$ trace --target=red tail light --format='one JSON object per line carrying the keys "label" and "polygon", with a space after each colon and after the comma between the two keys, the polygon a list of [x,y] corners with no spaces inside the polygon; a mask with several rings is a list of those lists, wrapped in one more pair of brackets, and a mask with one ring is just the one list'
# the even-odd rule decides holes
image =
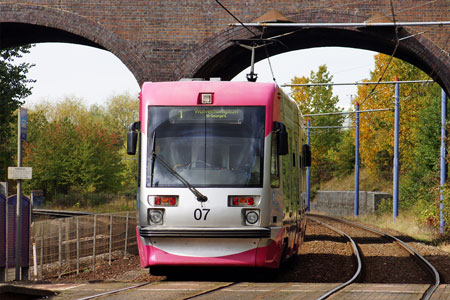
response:
{"label": "red tail light", "polygon": [[229,199],[229,206],[255,206],[255,198],[252,196],[230,196]]}
{"label": "red tail light", "polygon": [[177,206],[178,202],[178,196],[154,196],[154,205],[157,206]]}

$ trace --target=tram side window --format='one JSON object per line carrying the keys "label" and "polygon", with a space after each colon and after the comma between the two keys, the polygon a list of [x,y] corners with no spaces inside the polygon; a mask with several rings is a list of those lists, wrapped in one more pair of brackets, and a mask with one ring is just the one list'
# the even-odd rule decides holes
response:
{"label": "tram side window", "polygon": [[274,188],[279,188],[280,186],[279,162],[279,157],[277,151],[277,135],[274,133],[272,133],[271,144],[271,187]]}

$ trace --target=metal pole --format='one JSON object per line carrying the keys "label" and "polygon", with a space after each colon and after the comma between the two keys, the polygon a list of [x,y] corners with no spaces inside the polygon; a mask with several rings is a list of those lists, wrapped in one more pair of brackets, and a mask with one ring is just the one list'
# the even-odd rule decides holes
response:
{"label": "metal pole", "polygon": [[35,277],[36,279],[38,275],[37,262],[37,258],[36,243],[34,243],[32,244],[33,256],[33,273]]}
{"label": "metal pole", "polygon": [[444,89],[442,89],[441,106],[441,135],[440,168],[440,183],[441,187],[440,192],[440,234],[444,234],[445,225],[444,214],[444,187],[447,175],[447,167],[445,159],[446,155],[446,149],[445,145],[446,137],[446,133],[445,126],[447,114],[447,97]]}
{"label": "metal pole", "polygon": [[[306,173],[306,188],[307,206],[307,212],[310,212],[310,166],[307,166]],[[311,146],[310,145],[310,121],[308,118],[307,123],[307,145]]]}
{"label": "metal pole", "polygon": [[[340,112],[332,112],[326,113],[310,114],[306,114],[302,116],[306,117],[317,116],[334,115],[351,114],[356,113],[356,111],[355,111],[344,111]],[[374,112],[385,111],[392,111],[392,109],[374,109],[370,110],[358,111],[358,113]]]}
{"label": "metal pole", "polygon": [[231,26],[262,27],[288,27],[292,28],[297,27],[322,28],[337,27],[381,27],[412,26],[439,26],[450,25],[450,21],[431,21],[427,22],[385,22],[377,23],[373,22],[351,23],[266,23],[262,22],[240,23],[234,23],[228,24]]}
{"label": "metal pole", "polygon": [[61,278],[62,274],[62,219],[59,220],[58,239],[58,278]]}
{"label": "metal pole", "polygon": [[310,129],[341,129],[352,128],[355,126],[312,126],[314,127],[310,127]]}
{"label": "metal pole", "polygon": [[124,253],[124,257],[127,257],[127,253],[128,239],[128,235],[129,219],[129,212],[127,212],[126,221],[125,238],[125,244]]}
{"label": "metal pole", "polygon": [[[398,209],[399,187],[399,108],[400,110],[399,103],[399,85],[397,82],[395,85],[395,109],[394,132],[394,156],[393,169],[394,167],[393,174],[393,219],[394,223],[398,215]],[[396,82],[398,79],[396,76]]]}
{"label": "metal pole", "polygon": [[288,87],[309,86],[329,86],[350,85],[371,85],[392,84],[401,84],[422,83],[432,83],[435,81],[431,80],[408,80],[406,81],[391,81],[369,82],[356,82],[350,83],[352,82],[334,83],[315,83],[293,84],[284,84],[280,86],[282,87]]}
{"label": "metal pole", "polygon": [[96,257],[96,235],[97,219],[97,215],[94,215],[94,223],[93,244],[93,248],[92,265],[92,269],[95,273]]}
{"label": "metal pole", "polygon": [[111,265],[112,257],[112,232],[113,220],[113,216],[111,213],[110,217],[110,221],[109,236],[109,265]]}
{"label": "metal pole", "polygon": [[76,273],[79,274],[80,264],[80,243],[79,226],[79,218],[77,215],[76,220]]}
{"label": "metal pole", "polygon": [[44,222],[41,223],[40,241],[40,268],[39,279],[42,279],[43,271],[43,262],[44,244]]}
{"label": "metal pole", "polygon": [[356,102],[355,109],[356,113],[355,118],[355,126],[356,124],[355,133],[355,191],[354,210],[354,215],[357,216],[359,215],[359,104],[360,103]]}
{"label": "metal pole", "polygon": [[[18,179],[17,182],[17,187],[16,210],[16,230],[15,253],[15,280],[20,282],[21,278],[21,223],[22,215],[21,217],[22,203],[22,180]],[[18,142],[17,147],[18,145],[17,152],[17,166],[22,168],[22,151],[21,128],[21,108],[19,108],[18,113],[18,134],[17,138]]]}

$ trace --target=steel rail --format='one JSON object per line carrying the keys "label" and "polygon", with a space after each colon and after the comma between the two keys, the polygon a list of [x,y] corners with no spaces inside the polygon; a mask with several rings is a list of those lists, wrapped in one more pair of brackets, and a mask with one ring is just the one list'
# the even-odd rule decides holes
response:
{"label": "steel rail", "polygon": [[145,285],[151,284],[151,282],[147,282],[139,284],[133,286],[122,288],[98,294],[85,297],[76,299],[77,300],[86,300],[93,299],[101,297],[108,295],[115,294],[124,291],[141,287]]}
{"label": "steel rail", "polygon": [[217,291],[237,284],[239,282],[232,282],[230,283],[226,283],[220,286],[209,289],[187,297],[183,297],[179,300],[187,300],[194,299],[201,296],[208,294],[213,293]]}
{"label": "steel rail", "polygon": [[426,259],[415,250],[406,243],[396,237],[370,227],[345,220],[329,216],[309,214],[308,217],[313,216],[330,219],[339,222],[371,232],[381,236],[387,239],[392,240],[412,255],[416,259],[420,262],[420,263],[433,278],[434,283],[426,290],[420,300],[429,300],[433,294],[439,286],[440,282],[440,276],[438,272],[434,266]]}
{"label": "steel rail", "polygon": [[[77,300],[88,300],[97,298],[110,295],[119,293],[125,291],[139,288],[143,286],[151,284],[156,282],[144,282],[146,283],[141,283],[136,285],[122,288],[109,291],[85,297],[76,299]],[[194,299],[201,296],[212,293],[219,290],[232,286],[238,283],[238,282],[229,282],[216,287],[210,289],[204,290],[193,295],[188,296],[179,298],[179,300],[185,300]]]}
{"label": "steel rail", "polygon": [[326,227],[335,232],[348,239],[348,240],[351,244],[352,251],[356,258],[357,262],[357,269],[352,278],[340,285],[336,287],[324,294],[315,300],[322,300],[327,298],[342,289],[356,281],[359,276],[360,276],[362,268],[362,263],[359,251],[356,244],[352,238],[348,235],[342,231],[328,224],[322,222],[314,218],[310,217],[310,215],[308,215],[307,219],[311,220],[321,225]]}

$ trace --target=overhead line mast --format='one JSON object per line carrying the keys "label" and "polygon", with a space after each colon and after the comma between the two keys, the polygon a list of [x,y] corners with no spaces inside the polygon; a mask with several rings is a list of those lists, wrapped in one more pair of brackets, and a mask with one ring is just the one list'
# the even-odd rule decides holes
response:
{"label": "overhead line mast", "polygon": [[450,21],[436,21],[432,22],[386,22],[374,23],[370,22],[354,23],[266,23],[262,22],[246,23],[234,23],[228,24],[231,26],[260,27],[308,27],[312,28],[325,27],[380,27],[409,26],[407,27],[416,26],[446,26],[450,25]]}
{"label": "overhead line mast", "polygon": [[405,81],[390,81],[370,82],[363,82],[343,83],[314,83],[294,84],[283,84],[282,87],[287,87],[306,86],[329,86],[350,85],[362,85],[383,84],[395,84],[400,83],[398,84],[415,83],[431,83],[435,81],[433,80],[409,80]]}

